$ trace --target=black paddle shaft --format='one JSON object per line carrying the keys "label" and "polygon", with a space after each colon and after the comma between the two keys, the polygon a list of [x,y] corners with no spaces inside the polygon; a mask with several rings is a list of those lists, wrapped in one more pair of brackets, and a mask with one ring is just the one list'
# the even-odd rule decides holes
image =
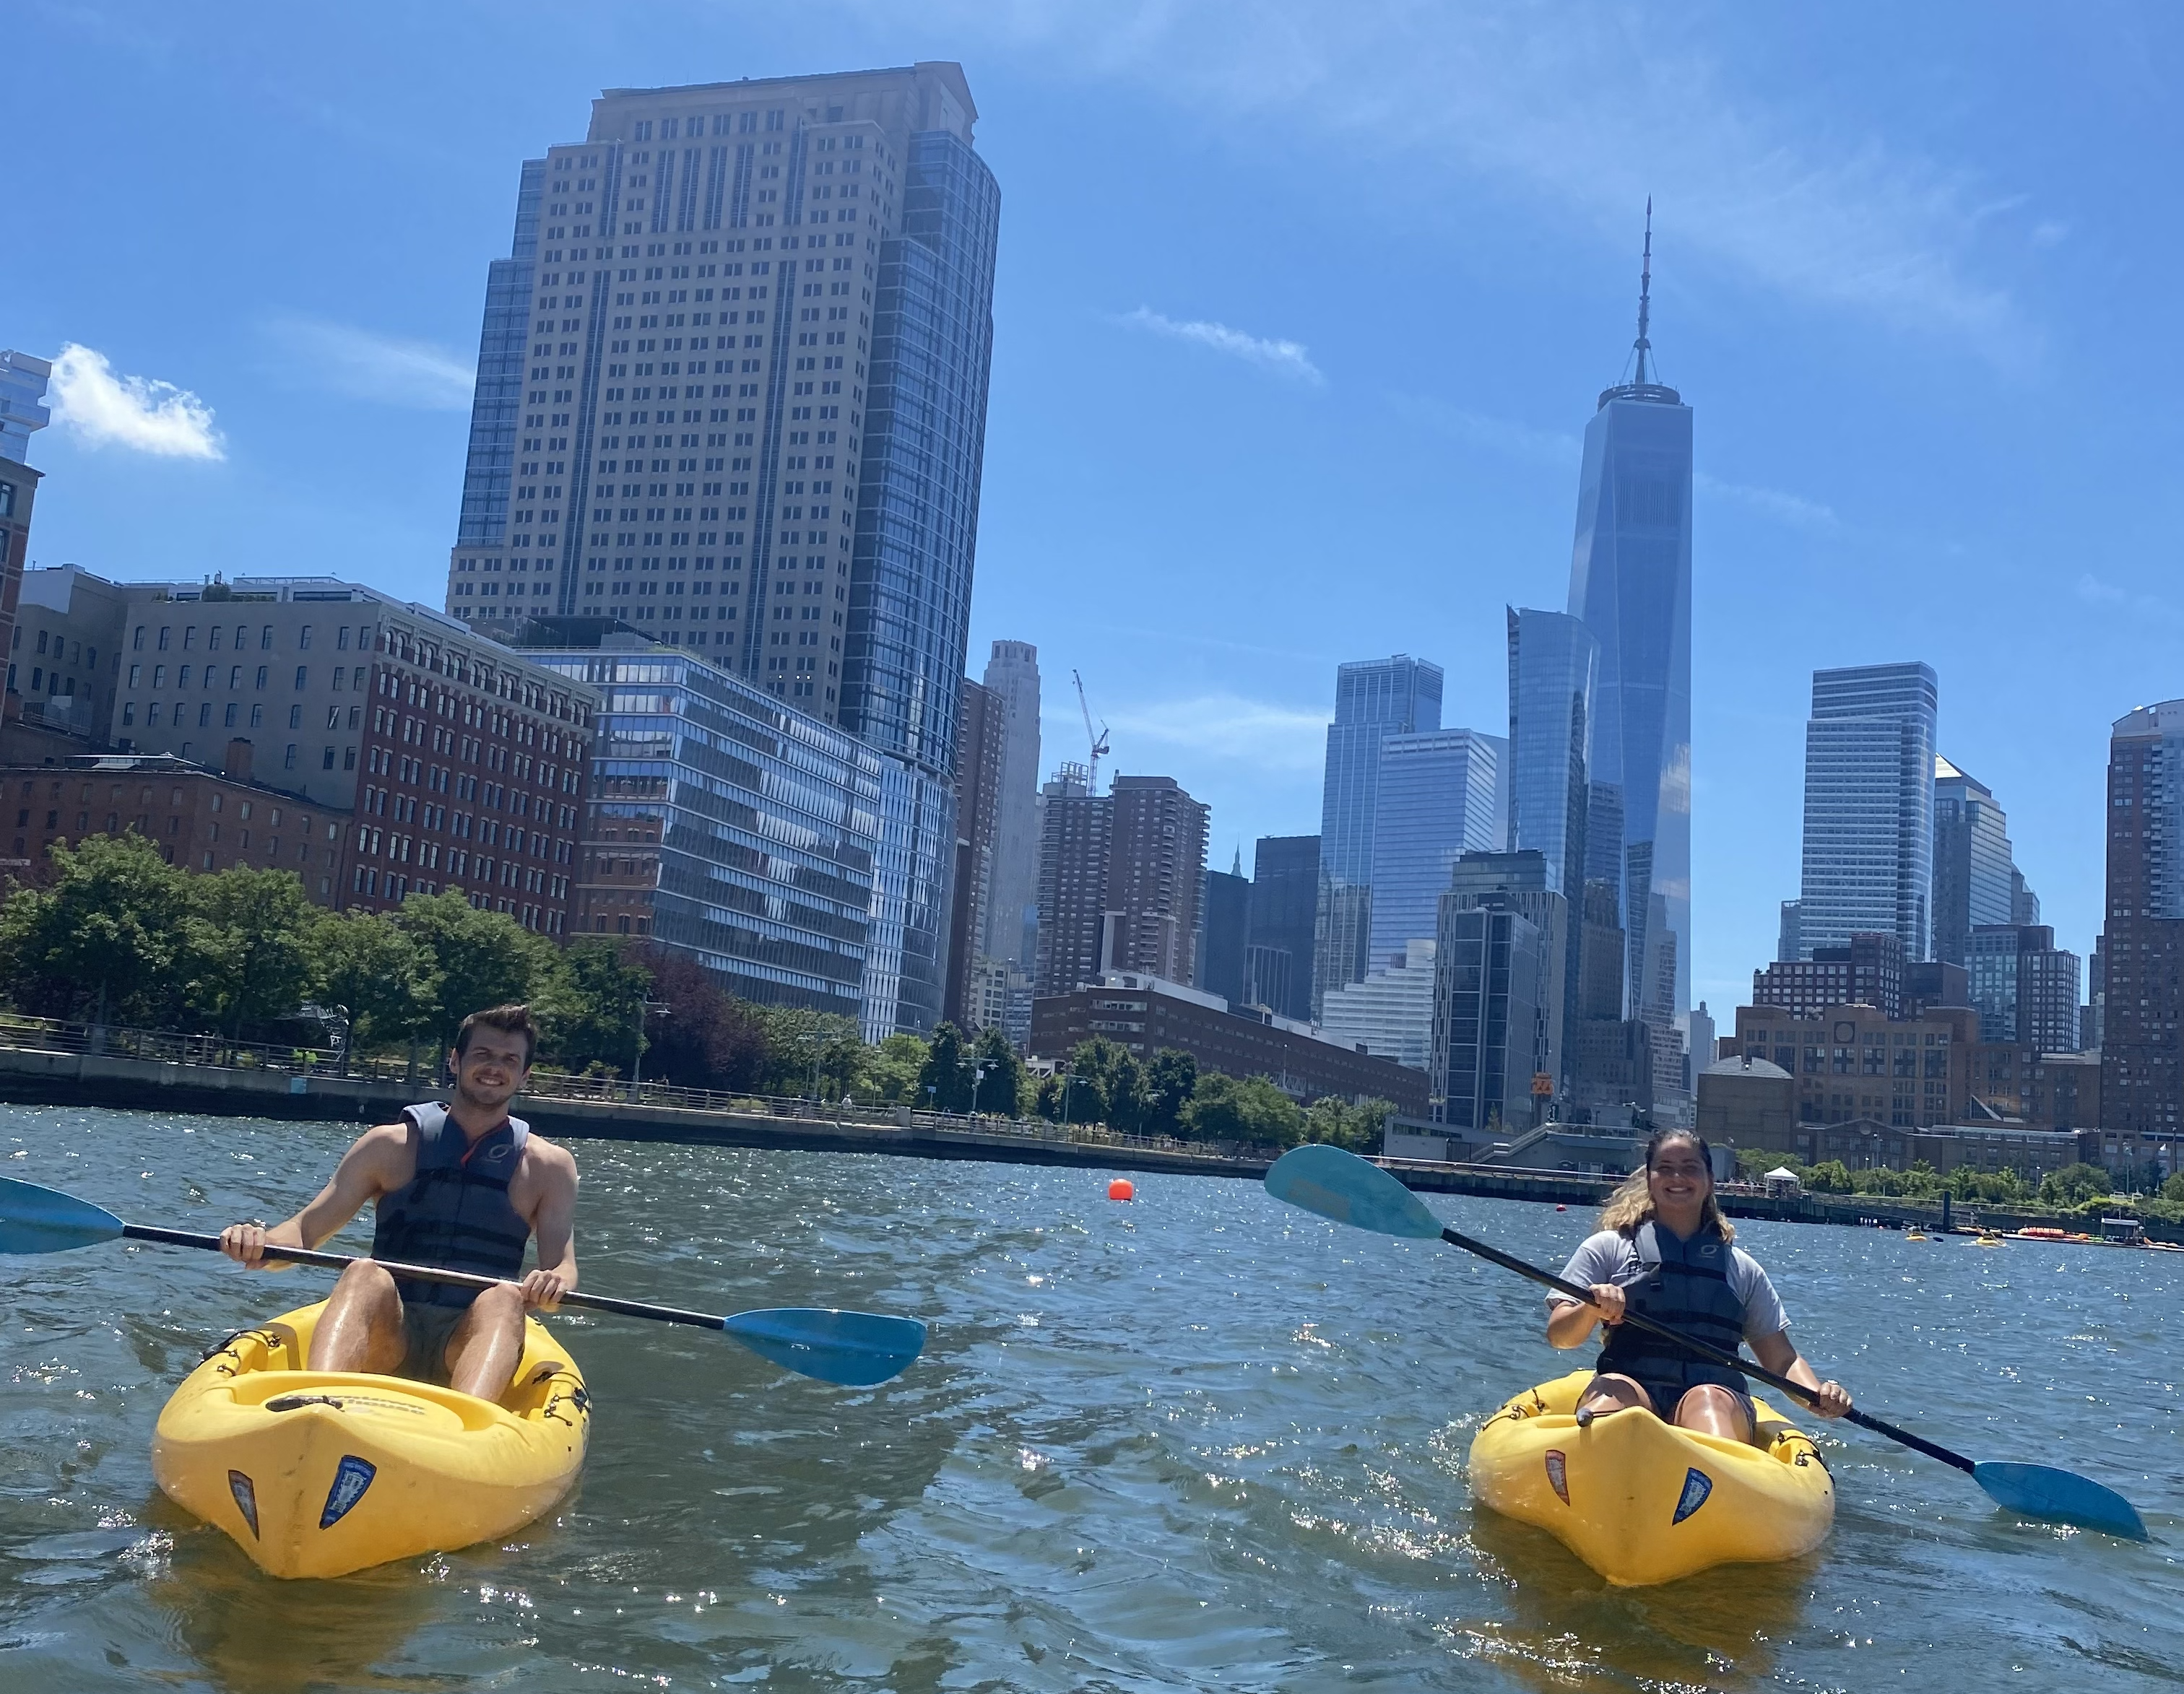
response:
{"label": "black paddle shaft", "polygon": [[[1628,1310],[1621,1321],[1677,1346],[1708,1362],[1758,1379],[1808,1407],[1817,1407],[1817,1396],[1808,1389],[1741,1357],[1709,1346]],[[1443,1240],[1596,1308],[1590,1290],[1446,1226],[1440,1233]],[[1976,1471],[1973,1460],[1852,1407],[1843,1414],[1848,1420],[1971,1474]]]}
{"label": "black paddle shaft", "polygon": [[[563,1294],[559,1305],[722,1330],[725,1326],[722,1317],[677,1308],[572,1291]],[[398,1278],[485,1290],[502,1285],[499,1279],[433,1267],[376,1262]],[[192,1248],[220,1250],[220,1238],[214,1235],[126,1223],[120,1231],[125,1238]],[[264,1249],[265,1257],[338,1270],[358,1262],[358,1257],[269,1243]]]}

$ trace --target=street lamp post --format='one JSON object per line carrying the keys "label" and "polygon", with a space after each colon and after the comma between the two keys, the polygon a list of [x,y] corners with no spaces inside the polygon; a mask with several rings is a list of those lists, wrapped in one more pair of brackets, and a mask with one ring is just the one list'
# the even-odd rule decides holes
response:
{"label": "street lamp post", "polygon": [[643,1056],[645,1047],[645,1022],[651,1015],[672,1016],[671,1006],[666,1002],[656,1002],[645,999],[640,1002],[638,1027],[629,1099],[635,1104],[640,1100]]}

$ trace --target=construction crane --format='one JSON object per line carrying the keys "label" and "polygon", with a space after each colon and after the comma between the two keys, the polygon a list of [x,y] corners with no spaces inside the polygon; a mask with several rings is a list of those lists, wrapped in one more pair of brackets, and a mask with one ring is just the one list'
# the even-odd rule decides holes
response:
{"label": "construction crane", "polygon": [[1080,673],[1072,669],[1072,679],[1078,696],[1089,749],[1088,785],[1088,793],[1097,795],[1097,772],[1099,760],[1109,753],[1108,727],[1103,720],[1096,734],[1093,730],[1092,719]]}

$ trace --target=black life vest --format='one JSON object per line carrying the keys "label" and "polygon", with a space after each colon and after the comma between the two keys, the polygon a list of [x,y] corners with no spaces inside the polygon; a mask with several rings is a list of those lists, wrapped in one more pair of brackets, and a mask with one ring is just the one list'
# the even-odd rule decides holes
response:
{"label": "black life vest", "polygon": [[[532,1229],[510,1202],[509,1190],[529,1134],[527,1123],[512,1117],[473,1143],[449,1117],[446,1102],[427,1102],[404,1109],[416,1154],[415,1176],[406,1186],[377,1201],[371,1257],[384,1262],[416,1263],[511,1280],[519,1277]],[[474,1301],[477,1290],[398,1278],[401,1296],[407,1302],[462,1308]]]}
{"label": "black life vest", "polygon": [[[1633,1238],[1643,1271],[1638,1281],[1624,1287],[1626,1309],[1734,1356],[1743,1340],[1746,1307],[1731,1289],[1729,1276],[1733,1249],[1710,1222],[1685,1240],[1648,1221]],[[1630,1376],[1646,1387],[1660,1417],[1669,1418],[1683,1393],[1691,1387],[1712,1383],[1745,1392],[1747,1380],[1741,1374],[1702,1360],[1625,1323],[1611,1329],[1596,1369]]]}

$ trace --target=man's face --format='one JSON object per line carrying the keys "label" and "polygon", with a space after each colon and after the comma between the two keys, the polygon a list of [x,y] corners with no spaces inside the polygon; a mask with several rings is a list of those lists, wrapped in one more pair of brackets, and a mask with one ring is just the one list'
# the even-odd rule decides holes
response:
{"label": "man's face", "polygon": [[521,1034],[487,1027],[474,1029],[467,1050],[453,1056],[459,1092],[482,1106],[493,1107],[505,1106],[523,1087],[529,1067],[527,1039]]}

